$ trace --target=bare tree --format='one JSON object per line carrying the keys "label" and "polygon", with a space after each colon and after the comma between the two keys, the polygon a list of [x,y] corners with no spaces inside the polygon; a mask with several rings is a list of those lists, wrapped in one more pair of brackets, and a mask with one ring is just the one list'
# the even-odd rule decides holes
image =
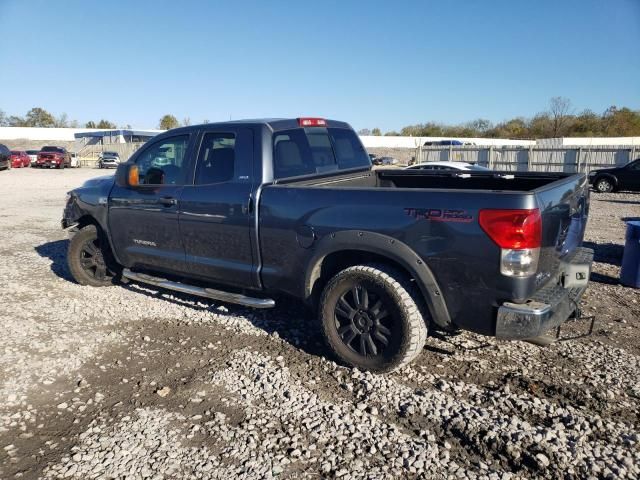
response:
{"label": "bare tree", "polygon": [[568,121],[572,108],[571,102],[568,98],[562,97],[553,97],[550,101],[550,114],[552,118],[553,134],[553,138],[561,137],[568,123]]}

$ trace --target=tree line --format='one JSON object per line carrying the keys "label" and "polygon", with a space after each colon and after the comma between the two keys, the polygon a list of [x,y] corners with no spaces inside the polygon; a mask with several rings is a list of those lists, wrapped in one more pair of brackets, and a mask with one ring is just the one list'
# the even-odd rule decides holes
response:
{"label": "tree line", "polygon": [[[588,109],[576,114],[569,98],[555,97],[550,100],[548,109],[529,118],[518,117],[494,124],[490,121],[482,118],[458,125],[447,125],[436,122],[430,122],[405,126],[399,131],[387,131],[384,136],[411,136],[501,138],[527,139],[569,137],[594,137],[609,136],[613,137],[640,136],[640,111],[624,107],[611,106],[600,115]],[[8,116],[0,109],[0,126],[29,127],[62,127],[81,128],[80,122],[74,120],[69,120],[66,113],[56,116],[40,107],[34,107],[23,116]],[[181,126],[191,125],[191,119],[187,117],[180,121],[172,114],[165,114],[160,119],[157,125],[159,129],[167,130]],[[112,129],[119,128],[115,123],[105,119],[85,123],[83,128]],[[379,128],[365,129],[359,131],[359,135],[370,135],[379,136],[384,135]],[[129,124],[120,128],[132,128]],[[210,123],[207,119],[202,123]]]}
{"label": "tree line", "polygon": [[[70,120],[65,112],[57,116],[40,107],[34,107],[23,116],[12,115],[8,116],[4,111],[0,110],[0,127],[4,126],[15,127],[72,128],[117,129],[117,124],[105,119],[101,119],[98,121],[91,120],[82,125],[76,120]],[[160,118],[158,125],[159,129],[167,130],[181,126],[186,126],[191,124],[189,117],[184,118],[181,123],[174,115],[167,114]],[[125,125],[120,127],[130,129],[131,125]],[[207,119],[202,123],[208,123]]]}
{"label": "tree line", "polygon": [[[518,117],[494,124],[489,120],[480,118],[460,125],[446,125],[436,122],[430,122],[405,126],[399,131],[390,131],[383,134],[387,136],[412,136],[498,138],[529,139],[568,137],[617,137],[640,136],[640,111],[624,107],[611,106],[600,115],[588,109],[576,114],[569,98],[555,97],[550,100],[548,110],[539,113],[530,118]],[[378,127],[371,130],[362,128],[358,133],[362,135],[383,135]]]}

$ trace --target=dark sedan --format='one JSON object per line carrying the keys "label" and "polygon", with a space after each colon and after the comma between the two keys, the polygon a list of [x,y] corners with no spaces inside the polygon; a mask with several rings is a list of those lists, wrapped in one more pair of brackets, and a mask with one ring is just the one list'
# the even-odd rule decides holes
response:
{"label": "dark sedan", "polygon": [[11,168],[11,153],[9,149],[9,148],[4,145],[0,144],[0,170],[7,170]]}
{"label": "dark sedan", "polygon": [[594,170],[589,173],[589,183],[594,187],[596,191],[603,193],[621,190],[640,191],[640,158],[622,167]]}

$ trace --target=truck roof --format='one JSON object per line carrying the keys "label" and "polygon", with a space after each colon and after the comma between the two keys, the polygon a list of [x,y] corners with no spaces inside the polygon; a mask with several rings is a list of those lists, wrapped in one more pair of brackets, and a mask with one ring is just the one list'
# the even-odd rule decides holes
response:
{"label": "truck roof", "polygon": [[[191,130],[203,128],[223,128],[226,126],[232,126],[236,127],[241,126],[252,127],[261,126],[265,126],[274,131],[284,130],[296,128],[300,127],[298,118],[261,118],[257,119],[249,119],[233,120],[222,122],[217,122],[180,127],[176,129],[172,129],[172,131],[182,131],[186,132]],[[342,128],[352,128],[348,123],[329,119],[324,119],[327,127]]]}

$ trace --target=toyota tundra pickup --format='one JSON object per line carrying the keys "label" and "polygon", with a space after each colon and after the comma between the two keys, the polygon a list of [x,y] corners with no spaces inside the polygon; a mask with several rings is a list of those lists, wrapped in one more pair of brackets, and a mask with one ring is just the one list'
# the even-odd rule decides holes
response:
{"label": "toyota tundra pickup", "polygon": [[212,299],[259,308],[273,307],[276,299],[292,296],[303,300],[317,311],[319,327],[332,354],[346,364],[375,371],[390,371],[414,359],[423,348],[428,328],[451,330],[464,329],[505,339],[533,339],[573,316],[589,278],[594,251],[581,247],[589,209],[589,185],[584,174],[471,171],[372,170],[370,159],[353,129],[347,123],[317,118],[236,121],[185,127],[165,132],[143,146],[111,176],[91,180],[69,193],[61,225],[74,231],[68,250],[68,266],[75,280],[82,285],[105,286],[118,280],[139,282]]}

